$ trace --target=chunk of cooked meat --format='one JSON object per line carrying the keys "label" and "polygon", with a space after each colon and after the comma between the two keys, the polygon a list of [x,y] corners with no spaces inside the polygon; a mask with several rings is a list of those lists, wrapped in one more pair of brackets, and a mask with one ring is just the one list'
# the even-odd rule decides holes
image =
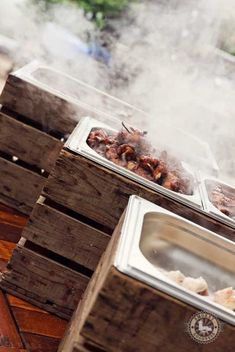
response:
{"label": "chunk of cooked meat", "polygon": [[178,271],[171,271],[166,274],[167,277],[177,283],[180,284],[184,281],[185,277],[181,272],[182,271],[176,270]]}
{"label": "chunk of cooked meat", "polygon": [[204,296],[208,296],[208,285],[206,281],[202,277],[196,278],[186,277],[182,282],[181,286],[182,285],[185,288],[189,290]]}
{"label": "chunk of cooked meat", "polygon": [[220,211],[224,214],[232,218],[234,218],[235,216],[235,199],[232,195],[226,196],[222,186],[218,185],[217,184],[213,190],[209,193],[209,199],[214,206]]}
{"label": "chunk of cooked meat", "polygon": [[162,186],[168,189],[172,190],[176,192],[179,192],[180,190],[180,180],[174,173],[170,172],[169,172],[162,182]]}
{"label": "chunk of cooked meat", "polygon": [[123,144],[119,146],[118,146],[117,150],[118,154],[124,162],[125,161],[135,160],[136,156],[135,149],[134,147],[128,144]]}
{"label": "chunk of cooked meat", "polygon": [[214,297],[214,302],[218,303],[222,305],[227,308],[235,311],[235,290],[231,287],[229,287],[222,290],[215,292]]}
{"label": "chunk of cooked meat", "polygon": [[90,133],[87,140],[88,145],[98,153],[114,163],[125,168],[150,181],[152,181],[170,190],[186,194],[192,194],[192,188],[193,180],[187,172],[183,168],[180,162],[176,158],[171,156],[165,151],[161,153],[159,159],[152,155],[156,154],[156,152],[146,140],[145,135],[147,133],[131,128],[127,129],[123,123],[124,129],[116,134],[109,133],[101,129],[93,129]]}

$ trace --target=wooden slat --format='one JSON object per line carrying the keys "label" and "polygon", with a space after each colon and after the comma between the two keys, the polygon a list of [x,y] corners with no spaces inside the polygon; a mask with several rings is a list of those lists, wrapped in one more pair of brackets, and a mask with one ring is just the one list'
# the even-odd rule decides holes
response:
{"label": "wooden slat", "polygon": [[50,171],[64,143],[51,136],[17,120],[1,112],[0,113],[0,151],[19,158],[21,160],[31,165],[35,166],[48,172]]}
{"label": "wooden slat", "polygon": [[49,336],[47,337],[61,338],[64,334],[67,323],[66,321],[58,318],[52,315],[36,311],[30,311],[17,307],[13,307],[12,310],[13,314],[18,326],[20,332],[32,333],[42,335]]}
{"label": "wooden slat", "polygon": [[59,157],[43,190],[44,195],[54,201],[110,228],[114,228],[118,222],[120,217],[128,202],[129,196],[135,194],[175,213],[213,231],[229,238],[235,241],[235,230],[232,228],[198,211],[180,203],[157,192],[147,188],[136,182],[132,181],[85,158],[63,149]]}
{"label": "wooden slat", "polygon": [[0,204],[0,239],[10,241],[16,243],[19,241],[22,230],[25,225],[27,221],[27,217],[2,204]]}
{"label": "wooden slat", "polygon": [[17,349],[23,348],[22,342],[10,312],[5,298],[2,292],[0,290],[0,346],[3,347],[8,348],[12,347],[19,348]]}
{"label": "wooden slat", "polygon": [[9,264],[10,269],[4,272],[0,282],[0,286],[8,292],[26,300],[46,310],[54,313],[64,318],[68,319],[76,306],[84,291],[88,283],[89,278],[80,273],[70,269],[33,251],[17,245]]}
{"label": "wooden slat", "polygon": [[5,204],[12,207],[17,209],[25,214],[29,214],[31,211],[33,206],[38,198],[45,181],[45,178],[35,173],[2,158],[0,158],[1,181],[0,184],[0,201]]}
{"label": "wooden slat", "polygon": [[[64,135],[72,132],[77,123],[78,119],[77,113],[75,108],[72,104],[61,98],[49,92],[44,89],[26,81],[22,78],[10,74],[8,78],[0,98],[0,103],[7,108],[20,114],[40,124],[44,131],[57,131]],[[83,111],[81,108],[80,116],[85,116]]]}
{"label": "wooden slat", "polygon": [[38,201],[34,208],[29,221],[23,232],[22,236],[36,243],[80,264],[92,270],[96,268],[97,264],[109,241],[110,237],[104,233],[55,209]]}
{"label": "wooden slat", "polygon": [[48,337],[49,336],[44,336],[35,334],[27,333],[21,333],[22,338],[27,349],[27,351],[34,352],[55,352],[57,351],[60,340],[60,339]]}
{"label": "wooden slat", "polygon": [[0,259],[7,261],[11,258],[13,251],[15,247],[15,243],[14,243],[7,241],[1,240],[0,243]]}
{"label": "wooden slat", "polygon": [[1,347],[0,345],[0,352],[30,352],[24,349],[20,349],[12,347]]}
{"label": "wooden slat", "polygon": [[25,310],[32,311],[37,311],[46,314],[50,314],[45,311],[23,300],[19,298],[9,294],[7,294],[6,297],[9,304],[12,307],[20,308]]}

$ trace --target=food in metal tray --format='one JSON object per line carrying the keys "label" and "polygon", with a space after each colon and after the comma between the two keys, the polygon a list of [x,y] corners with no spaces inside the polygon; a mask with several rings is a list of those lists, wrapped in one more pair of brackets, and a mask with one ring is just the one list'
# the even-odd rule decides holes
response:
{"label": "food in metal tray", "polygon": [[235,197],[231,190],[231,192],[230,193],[229,187],[224,186],[220,184],[216,184],[215,182],[210,183],[210,185],[207,181],[206,185],[207,185],[209,199],[212,204],[219,210],[224,214],[230,217],[235,220]]}
{"label": "food in metal tray", "polygon": [[235,290],[231,287],[229,287],[222,290],[215,292],[214,297],[214,301],[226,307],[235,311]]}
{"label": "food in metal tray", "polygon": [[205,279],[201,277],[198,278],[186,277],[179,270],[175,271],[166,272],[162,270],[161,270],[167,277],[181,286],[191,291],[201,295],[204,296],[208,296],[208,298],[219,304],[220,304],[227,308],[235,311],[235,290],[231,287],[226,288],[215,292],[214,294],[210,294],[209,292],[208,285]]}
{"label": "food in metal tray", "polygon": [[193,195],[193,185],[194,181],[192,176],[184,169],[180,161],[176,158],[170,155],[165,151],[157,152],[146,139],[146,132],[142,132],[131,127],[127,128],[123,123],[123,129],[116,134],[109,132],[104,129],[93,128],[88,137],[87,142],[89,146],[99,154],[116,164],[129,170],[146,179],[154,182],[164,187],[173,191],[188,195]]}

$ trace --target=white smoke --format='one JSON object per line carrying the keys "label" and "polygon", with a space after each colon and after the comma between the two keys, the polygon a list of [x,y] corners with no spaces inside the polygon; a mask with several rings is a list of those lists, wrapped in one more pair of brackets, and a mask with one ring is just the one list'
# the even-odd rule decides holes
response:
{"label": "white smoke", "polygon": [[[112,60],[108,67],[82,53],[82,42],[92,41],[99,36],[92,22],[85,18],[83,12],[72,5],[56,5],[43,17],[39,7],[28,0],[1,0],[0,13],[0,33],[16,40],[18,46],[14,53],[16,63],[20,65],[35,59],[52,66],[118,97],[148,112],[152,118],[136,118],[136,125],[149,130],[151,139],[164,147],[168,146],[182,157],[186,154],[192,157],[192,163],[198,162],[195,168],[200,168],[200,158],[194,157],[204,152],[199,150],[199,144],[177,133],[177,128],[209,143],[221,169],[220,177],[232,177],[235,173],[235,141],[235,107],[234,100],[235,64],[226,58],[218,48],[222,37],[221,29],[226,21],[235,21],[235,0],[167,0],[161,1],[147,0],[131,5],[130,9],[121,20],[109,22],[115,29],[115,37],[108,33],[105,36],[110,45]],[[77,37],[81,39],[80,54],[76,53]]]}

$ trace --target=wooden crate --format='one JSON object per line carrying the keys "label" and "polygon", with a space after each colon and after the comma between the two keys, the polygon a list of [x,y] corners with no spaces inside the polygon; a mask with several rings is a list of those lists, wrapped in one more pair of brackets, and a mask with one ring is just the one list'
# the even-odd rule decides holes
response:
{"label": "wooden crate", "polygon": [[[93,88],[80,81],[75,81],[71,78],[37,64],[32,63],[9,75],[0,98],[0,103],[3,107],[0,116],[0,166],[2,173],[0,188],[0,202],[15,208],[26,214],[30,214],[32,208],[39,196],[45,181],[63,145],[64,141],[72,131],[81,117],[88,115],[104,120],[110,118],[109,114],[92,105],[94,100],[102,102],[102,107],[117,115],[121,111],[132,111],[133,115],[141,112],[133,107]],[[65,86],[72,85],[73,89],[85,90],[86,96],[91,95],[91,105],[68,96],[57,88],[57,81],[60,82],[61,78],[65,79]],[[49,80],[54,88],[42,81],[45,75],[49,75]],[[18,157],[17,162],[13,161],[12,157]]]}
{"label": "wooden crate", "polygon": [[18,244],[8,264],[7,269],[3,274],[0,281],[1,288],[40,307],[61,317],[69,319],[88,283],[109,241],[110,236],[103,231],[93,223],[75,213],[66,214],[66,210],[53,207],[53,204],[47,203],[45,199],[41,197],[35,205],[29,220],[23,231],[21,240]]}
{"label": "wooden crate", "polygon": [[[38,248],[40,247],[40,253],[48,259],[57,257],[62,258],[64,265],[73,263],[78,273],[86,274],[88,278],[92,275],[102,254],[105,250],[113,230],[117,224],[127,204],[130,195],[136,194],[182,216],[234,240],[234,230],[228,226],[216,221],[205,215],[159,193],[151,190],[114,172],[107,169],[94,162],[63,148],[58,159],[47,180],[42,192],[42,196],[35,205],[29,221],[22,235],[30,244],[31,248],[38,256]],[[18,273],[14,260],[15,252],[10,262],[10,269],[7,276],[3,276],[0,286],[6,289],[13,283],[17,274],[17,290],[27,290],[24,297],[27,301],[30,285]],[[54,301],[53,287],[48,293],[50,301]],[[59,265],[56,271],[60,271]],[[45,303],[44,309],[48,309]],[[50,277],[48,272],[48,282]]]}
{"label": "wooden crate", "polygon": [[99,164],[72,152],[68,148],[63,148],[49,177],[43,190],[43,195],[53,202],[80,214],[108,228],[113,230],[117,224],[127,204],[130,195],[137,195],[196,223],[232,240],[235,240],[235,229],[216,220],[198,210],[192,208],[155,191],[99,165]]}
{"label": "wooden crate", "polygon": [[121,220],[115,231],[104,255],[89,285],[83,298],[74,314],[69,327],[59,348],[59,352],[70,352],[83,351],[81,345],[86,340],[89,346],[97,346],[97,351],[116,352],[161,352],[190,351],[219,352],[224,351],[229,352],[234,350],[234,344],[235,328],[225,322],[222,331],[213,343],[201,345],[194,341],[186,331],[186,325],[190,318],[198,311],[197,309],[118,271],[114,265],[114,260],[119,240],[123,220]]}
{"label": "wooden crate", "polygon": [[5,204],[17,209],[21,212],[26,214],[30,213],[35,202],[39,196],[46,179],[63,145],[62,141],[30,125],[28,121],[24,121],[24,118],[17,115],[2,108],[0,112],[0,167],[1,171],[0,194],[0,201]]}
{"label": "wooden crate", "polygon": [[27,301],[58,315],[63,318],[69,319],[84,291],[89,280],[89,276],[78,271],[73,262],[70,263],[63,258],[56,256],[29,242],[22,238],[18,244],[8,265],[7,270],[3,272],[2,276],[1,287],[8,292],[13,294],[21,298],[27,298]]}

